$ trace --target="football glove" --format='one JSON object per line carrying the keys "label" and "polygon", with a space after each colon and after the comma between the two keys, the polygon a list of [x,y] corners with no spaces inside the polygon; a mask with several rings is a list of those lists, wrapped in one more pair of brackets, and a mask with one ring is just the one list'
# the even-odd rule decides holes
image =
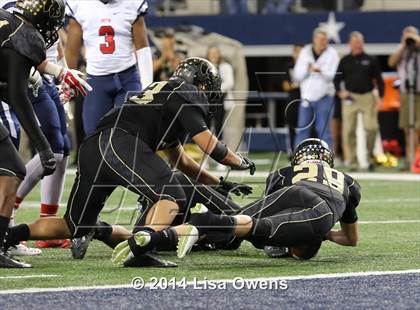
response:
{"label": "football glove", "polygon": [[250,175],[252,175],[255,173],[256,169],[254,162],[251,161],[251,160],[240,153],[236,153],[236,154],[239,158],[241,161],[240,165],[235,167],[232,167],[233,170],[250,170]]}
{"label": "football glove", "polygon": [[76,95],[80,94],[84,96],[88,95],[87,94],[87,91],[92,91],[93,89],[85,80],[80,77],[84,75],[81,71],[75,70],[63,68],[62,72],[60,75],[58,79],[60,83],[62,86],[64,92],[69,92],[69,94],[71,89],[75,93],[70,95]]}
{"label": "football glove", "polygon": [[43,169],[43,173],[42,177],[47,176],[53,174],[56,168],[56,160],[54,156],[54,154],[50,148],[46,149],[46,150],[38,152]]}
{"label": "football glove", "polygon": [[226,180],[222,177],[220,177],[220,181],[217,187],[216,186],[216,190],[222,194],[222,195],[227,196],[231,193],[232,193],[238,196],[242,194],[247,195],[251,194],[253,190],[251,186],[244,184],[233,182],[228,181]]}

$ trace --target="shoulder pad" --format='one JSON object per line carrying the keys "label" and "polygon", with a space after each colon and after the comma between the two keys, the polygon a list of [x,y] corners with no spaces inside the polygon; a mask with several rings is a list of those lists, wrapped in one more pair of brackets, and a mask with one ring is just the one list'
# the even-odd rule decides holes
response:
{"label": "shoulder pad", "polygon": [[12,48],[22,55],[30,59],[35,65],[39,65],[43,61],[46,59],[46,55],[45,44],[44,40],[41,35],[36,29],[31,26],[24,23],[19,28],[10,38],[10,43]]}
{"label": "shoulder pad", "polygon": [[172,87],[174,92],[183,99],[187,102],[198,106],[202,110],[205,115],[209,115],[209,104],[206,95],[195,86],[184,81],[180,79],[170,79],[169,82]]}

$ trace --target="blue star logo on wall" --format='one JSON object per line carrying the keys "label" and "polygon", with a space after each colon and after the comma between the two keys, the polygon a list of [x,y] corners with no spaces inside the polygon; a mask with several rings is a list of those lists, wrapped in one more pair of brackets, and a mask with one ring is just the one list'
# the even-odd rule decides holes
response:
{"label": "blue star logo on wall", "polygon": [[341,43],[340,34],[339,34],[341,30],[345,27],[345,23],[343,22],[337,22],[336,19],[335,15],[333,12],[329,12],[328,18],[327,22],[323,22],[319,23],[319,28],[320,28],[326,32],[329,40],[331,40],[336,43]]}

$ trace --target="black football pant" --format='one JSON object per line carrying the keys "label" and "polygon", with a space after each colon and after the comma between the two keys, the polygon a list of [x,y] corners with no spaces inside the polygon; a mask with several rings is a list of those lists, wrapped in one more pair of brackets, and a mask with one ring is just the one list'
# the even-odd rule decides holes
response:
{"label": "black football pant", "polygon": [[0,121],[0,176],[6,176],[17,177],[22,180],[24,179],[26,173],[26,169],[24,164],[20,156],[12,142],[9,136],[9,132]]}
{"label": "black football pant", "polygon": [[308,244],[322,240],[323,238],[334,225],[333,212],[326,202],[306,187],[293,185],[293,186],[283,188],[243,208],[238,214],[244,214],[252,217],[254,221],[253,229],[245,239],[253,243],[254,247],[261,248],[268,245],[273,246],[296,246]]}
{"label": "black football pant", "polygon": [[[238,206],[232,203],[226,205],[224,197],[217,193],[213,189],[202,186],[195,187],[192,181],[185,177],[177,177],[165,161],[152,150],[140,138],[118,129],[108,129],[87,138],[80,148],[77,175],[68,202],[65,218],[72,233],[75,237],[83,236],[94,228],[99,214],[103,208],[107,199],[117,186],[122,186],[137,194],[145,199],[149,208],[160,200],[170,200],[176,202],[179,207],[178,221],[182,222],[188,212],[188,208],[193,206],[198,202],[204,203],[213,211],[221,212],[218,208],[225,210],[238,210]],[[143,225],[147,214],[147,209],[140,218],[138,224]]]}

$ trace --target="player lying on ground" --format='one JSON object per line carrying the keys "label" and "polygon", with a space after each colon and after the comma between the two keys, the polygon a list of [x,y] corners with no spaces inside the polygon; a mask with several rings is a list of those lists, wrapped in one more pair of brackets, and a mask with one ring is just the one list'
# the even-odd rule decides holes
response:
{"label": "player lying on ground", "polygon": [[[43,72],[48,73],[52,70],[63,83],[66,92],[77,92],[77,86],[83,87],[73,72],[64,70],[59,66],[50,64],[45,59],[45,48],[51,46],[58,38],[57,31],[63,25],[64,9],[64,2],[60,0],[18,0],[13,13],[0,9],[0,60],[2,64],[2,70],[0,70],[0,100],[12,106],[22,126],[28,134],[40,157],[40,161],[43,168],[43,176],[54,173],[56,162],[48,142],[40,129],[27,95],[29,73],[33,65]],[[25,167],[9,137],[9,133],[0,123],[0,267],[29,267],[29,265],[18,262],[3,254],[3,242],[13,207],[18,185],[25,176]]]}
{"label": "player lying on ground", "polygon": [[[210,210],[216,214],[225,214],[232,215],[242,208],[228,197],[232,194],[238,195],[243,194],[249,194],[253,191],[250,186],[225,180],[216,186],[210,186],[201,184],[189,178],[180,171],[174,171],[172,176],[181,187],[185,195],[184,209],[178,213],[171,224],[171,226],[179,225],[188,221],[190,217],[190,210],[198,203],[205,205]],[[72,251],[73,258],[82,259],[85,255],[90,242],[94,239],[102,241],[113,248],[118,244],[110,242],[112,233],[111,225],[103,221],[98,221],[95,228],[88,234],[80,238],[73,239],[71,251]],[[151,207],[147,201],[141,200],[142,211],[134,226],[133,233],[143,230],[153,232],[154,230],[146,226],[146,220],[150,215]],[[176,250],[176,235],[169,229],[165,229],[168,238],[159,243],[156,250],[161,251],[172,251]],[[208,244],[205,239],[200,243],[200,248],[205,248],[209,249],[218,248],[231,249],[239,246],[241,240],[232,240],[232,243],[223,241],[219,243]],[[128,230],[126,230],[126,235],[131,237],[132,233]],[[117,230],[122,231],[122,226]]]}
{"label": "player lying on ground", "polygon": [[[295,256],[306,259],[313,257],[321,246],[322,240],[327,239],[341,245],[355,246],[358,238],[358,229],[356,209],[360,199],[360,186],[351,177],[333,169],[334,163],[333,155],[324,141],[317,139],[307,139],[297,146],[292,159],[291,165],[271,174],[268,179],[267,196],[243,208],[234,216],[213,214],[200,204],[193,210],[189,224],[180,225],[170,229],[173,235],[180,237],[178,241],[178,257],[184,257],[201,236],[205,236],[209,240],[240,238],[249,241],[257,248],[261,248],[265,246],[290,247]],[[156,248],[162,240],[167,240],[168,233],[140,231],[116,247],[113,254],[113,261],[118,264],[122,264],[134,256],[138,257]],[[331,230],[338,220],[343,228],[337,231]]]}
{"label": "player lying on ground", "polygon": [[[185,209],[185,193],[172,174],[171,169],[156,152],[163,149],[171,164],[187,175],[203,184],[220,185],[220,179],[203,169],[184,152],[181,144],[189,136],[207,154],[217,161],[234,169],[255,171],[255,165],[248,159],[231,151],[214,136],[207,128],[206,121],[221,97],[220,80],[216,69],[209,61],[199,58],[188,58],[179,65],[174,75],[169,81],[153,83],[137,96],[133,96],[121,107],[116,108],[109,112],[101,121],[96,132],[87,139],[80,148],[78,170],[68,203],[64,219],[56,218],[45,218],[28,225],[24,224],[12,227],[6,241],[9,246],[23,240],[61,239],[84,236],[94,228],[99,214],[109,196],[117,186],[123,186],[147,199],[152,204],[144,223],[148,229],[159,231],[169,226],[180,211]],[[107,243],[117,244],[129,237],[126,230],[112,226],[112,234]]]}

